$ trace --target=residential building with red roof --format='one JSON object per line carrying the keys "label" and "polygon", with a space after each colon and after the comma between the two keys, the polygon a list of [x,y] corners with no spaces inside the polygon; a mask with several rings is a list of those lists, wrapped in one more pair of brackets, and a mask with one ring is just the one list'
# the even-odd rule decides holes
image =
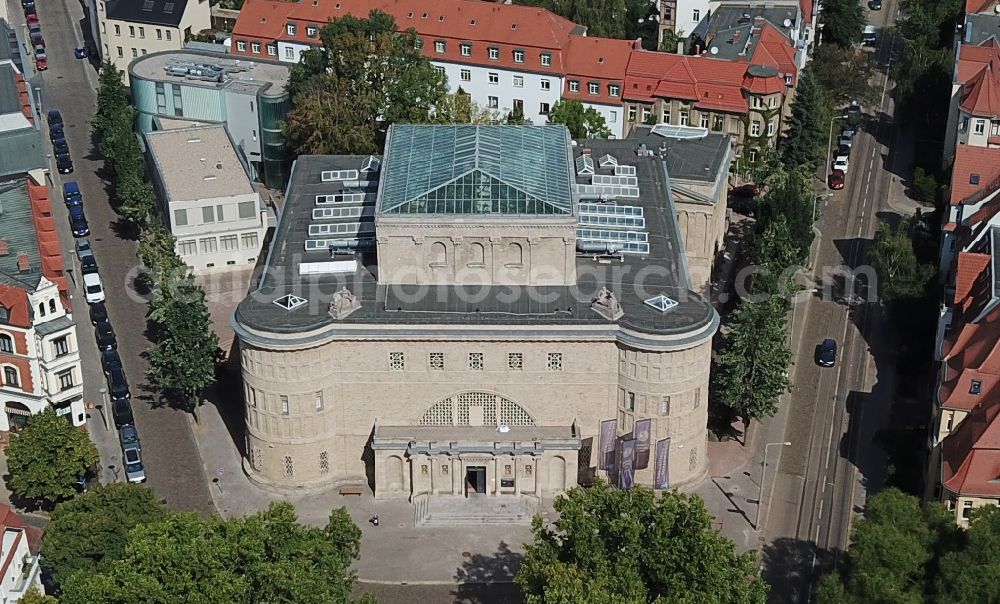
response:
{"label": "residential building with red roof", "polygon": [[8,505],[0,503],[0,570],[0,602],[11,603],[19,601],[32,587],[44,593],[41,576],[39,551],[42,531],[25,523]]}
{"label": "residential building with red roof", "polygon": [[0,434],[26,424],[27,418],[51,406],[75,426],[84,426],[85,418],[79,348],[69,300],[69,284],[48,189],[33,176],[23,176],[0,183],[0,206],[4,210],[0,226],[0,401],[4,406],[0,419]]}

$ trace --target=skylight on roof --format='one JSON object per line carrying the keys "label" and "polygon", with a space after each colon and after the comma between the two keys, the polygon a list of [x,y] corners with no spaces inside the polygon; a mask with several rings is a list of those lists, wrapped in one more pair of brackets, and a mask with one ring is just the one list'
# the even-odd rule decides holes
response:
{"label": "skylight on roof", "polygon": [[673,308],[679,304],[678,302],[662,294],[660,294],[644,301],[645,304],[663,313]]}
{"label": "skylight on roof", "polygon": [[291,294],[287,294],[273,301],[274,304],[289,311],[299,307],[307,303],[307,299]]}
{"label": "skylight on roof", "polygon": [[377,172],[380,170],[381,162],[379,159],[373,156],[369,155],[362,163],[361,168],[361,172]]}
{"label": "skylight on roof", "polygon": [[599,159],[599,164],[602,168],[617,167],[618,165],[617,159],[613,156],[609,154],[605,154]]}
{"label": "skylight on roof", "polygon": [[163,12],[166,14],[171,14],[173,11],[175,4],[176,3],[171,2],[167,2],[164,6]]}
{"label": "skylight on roof", "polygon": [[151,12],[153,8],[154,4],[154,0],[145,0],[142,7],[142,10],[147,12]]}
{"label": "skylight on roof", "polygon": [[594,175],[594,162],[592,156],[585,154],[576,158],[575,164],[578,175]]}
{"label": "skylight on roof", "polygon": [[651,133],[668,138],[673,138],[689,140],[705,138],[709,132],[708,128],[663,124],[656,124],[651,129]]}

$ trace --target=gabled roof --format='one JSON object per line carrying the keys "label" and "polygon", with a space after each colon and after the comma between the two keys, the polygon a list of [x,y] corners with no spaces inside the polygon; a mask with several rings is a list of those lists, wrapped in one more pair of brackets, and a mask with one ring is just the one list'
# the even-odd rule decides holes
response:
{"label": "gabled roof", "polygon": [[996,0],[966,0],[965,12],[974,14],[984,12],[996,5]]}
{"label": "gabled roof", "polygon": [[[1000,78],[994,67],[994,59],[990,59],[983,68],[964,84],[960,105],[961,109],[974,116],[985,117],[993,117],[1000,116]],[[996,64],[1000,67],[1000,63]]]}
{"label": "gabled roof", "polygon": [[982,70],[988,64],[992,62],[996,64],[1000,57],[1000,47],[993,37],[978,45],[962,44],[959,49],[959,58],[955,81],[960,84],[968,81]]}
{"label": "gabled roof", "polygon": [[551,214],[568,215],[572,213],[572,190],[568,132],[563,125],[529,126],[479,125],[412,125],[398,124],[390,127],[380,182],[379,213],[456,214]]}
{"label": "gabled roof", "polygon": [[[580,81],[579,99],[584,102],[598,102],[621,104],[621,90],[624,86],[624,80],[629,57],[632,51],[641,48],[639,41],[579,36],[571,36],[564,58],[567,83],[564,93],[575,94],[569,91],[568,80],[573,79]],[[619,97],[611,97],[607,84],[601,83],[598,96],[589,94],[589,81],[601,81],[619,84]]]}
{"label": "gabled roof", "polygon": [[802,13],[804,21],[808,24],[811,24],[813,16],[813,4],[815,0],[800,0],[800,9]]}
{"label": "gabled roof", "polygon": [[7,504],[0,503],[0,527],[6,528],[7,527],[23,529],[28,540],[29,551],[35,556],[39,553],[41,545],[41,539],[43,532],[39,529],[27,525],[21,517]]}
{"label": "gabled roof", "polygon": [[691,100],[699,108],[741,113],[749,112],[749,108],[741,88],[747,67],[745,63],[716,59],[705,56],[688,56],[646,51],[636,51],[631,54],[626,73],[624,97],[631,100],[650,101],[657,97]]}
{"label": "gabled roof", "polygon": [[955,153],[950,191],[950,204],[954,206],[963,203],[975,202],[984,198],[1000,186],[1000,182],[995,182],[1000,176],[1000,149],[967,145],[957,145]]}
{"label": "gabled roof", "polygon": [[[178,27],[184,14],[188,0],[113,0],[106,5],[108,19],[119,20],[129,22]],[[200,2],[204,0],[196,0]]]}
{"label": "gabled roof", "polygon": [[955,493],[969,495],[982,495],[993,496],[1000,495],[1000,418],[1000,400],[994,398],[976,409],[958,425],[954,432],[942,441],[942,453],[941,480],[944,487]]}

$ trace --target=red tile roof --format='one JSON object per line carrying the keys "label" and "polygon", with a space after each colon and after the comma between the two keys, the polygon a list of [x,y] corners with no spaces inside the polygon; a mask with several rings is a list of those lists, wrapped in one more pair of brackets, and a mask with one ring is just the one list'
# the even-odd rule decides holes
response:
{"label": "red tile roof", "polygon": [[[766,21],[762,21],[755,25],[754,32],[760,36],[759,41],[749,62],[775,68],[782,74],[792,74],[794,83],[797,73],[797,69],[795,61],[795,51],[792,41],[772,24]],[[783,77],[777,79],[784,86]]]}
{"label": "red tile roof", "polygon": [[[938,397],[943,408],[970,410],[974,409],[988,399],[988,395],[1000,382],[1000,305],[991,310],[977,322],[963,322],[956,337],[945,345],[947,353],[945,379],[939,388]],[[972,380],[978,380],[981,384],[981,394],[971,394]]]}
{"label": "red tile roof", "polygon": [[967,308],[968,298],[976,281],[990,265],[991,255],[983,253],[961,252],[958,256],[956,263],[955,293],[954,298],[956,307]]}
{"label": "red tile roof", "polygon": [[13,326],[26,329],[31,327],[31,317],[29,309],[29,304],[26,291],[20,288],[2,284],[0,284],[0,305],[7,309],[9,314],[8,323]]}
{"label": "red tile roof", "polygon": [[52,212],[52,206],[47,186],[34,183],[29,177],[28,182],[28,193],[31,204],[42,267],[42,275],[50,281],[56,284],[60,292],[60,296],[67,311],[71,310],[69,299],[69,285],[62,254],[58,242],[57,227]]}
{"label": "red tile roof", "polygon": [[22,113],[32,125],[35,123],[35,116],[31,106],[30,98],[25,80],[21,73],[15,73],[15,80]]}
{"label": "red tile roof", "polygon": [[996,4],[996,0],[966,0],[966,8],[964,12],[974,14],[984,12]]}
{"label": "red tile roof", "polygon": [[[974,116],[987,117],[994,117],[1000,115],[1000,75],[996,72],[992,58],[983,68],[965,83],[962,90],[960,108]],[[1000,68],[1000,61],[996,65]]]}
{"label": "red tile roof", "polygon": [[[641,44],[637,41],[578,36],[571,36],[564,58],[567,79],[563,95],[572,98],[577,98],[586,102],[613,104],[621,105],[621,92],[624,87],[625,74],[630,55],[633,50],[641,49]],[[588,82],[600,82],[600,95],[589,95]],[[578,93],[569,92],[569,80],[576,80],[580,82],[580,88]],[[610,97],[608,84],[618,84],[619,97]]]}
{"label": "red tile roof", "polygon": [[37,555],[40,550],[42,531],[34,527],[27,525],[12,509],[9,505],[0,502],[0,527],[23,528],[28,539],[29,550],[33,555]]}
{"label": "red tile roof", "polygon": [[993,400],[976,409],[960,423],[953,433],[942,441],[942,455],[941,478],[944,487],[956,494],[993,496],[1000,495],[1000,421],[997,416],[1000,412],[1000,400]]}
{"label": "red tile roof", "polygon": [[626,99],[650,102],[657,97],[691,100],[699,108],[741,113],[747,113],[749,108],[741,88],[747,67],[745,63],[716,59],[704,56],[688,56],[646,51],[634,51],[630,57],[626,74],[624,95]]}
{"label": "red tile roof", "polygon": [[955,79],[956,83],[964,83],[981,71],[984,66],[1000,58],[1000,49],[993,38],[990,39],[977,46],[971,45],[960,45],[958,67]]}
{"label": "red tile roof", "polygon": [[803,15],[803,20],[808,23],[812,23],[813,13],[813,4],[814,0],[800,0],[800,9]]}
{"label": "red tile roof", "polygon": [[[977,147],[968,145],[957,145],[953,167],[950,200],[951,205],[957,205],[970,198],[974,194],[987,191],[1000,174],[1000,148]],[[971,182],[974,174],[979,174],[977,183]]]}

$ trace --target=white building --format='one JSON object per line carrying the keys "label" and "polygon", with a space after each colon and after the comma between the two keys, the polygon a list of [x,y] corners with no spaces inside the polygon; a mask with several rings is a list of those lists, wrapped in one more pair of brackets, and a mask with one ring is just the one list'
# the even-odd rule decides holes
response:
{"label": "white building", "polygon": [[40,593],[44,593],[41,579],[40,558],[37,553],[40,537],[40,531],[26,525],[8,506],[0,504],[0,528],[3,532],[0,536],[0,603],[11,604],[18,602],[32,588],[36,588]]}
{"label": "white building", "polygon": [[252,184],[224,126],[219,125],[148,132],[145,136],[149,159],[165,221],[176,240],[176,252],[195,274],[255,264],[267,226],[266,216],[267,210]]}

